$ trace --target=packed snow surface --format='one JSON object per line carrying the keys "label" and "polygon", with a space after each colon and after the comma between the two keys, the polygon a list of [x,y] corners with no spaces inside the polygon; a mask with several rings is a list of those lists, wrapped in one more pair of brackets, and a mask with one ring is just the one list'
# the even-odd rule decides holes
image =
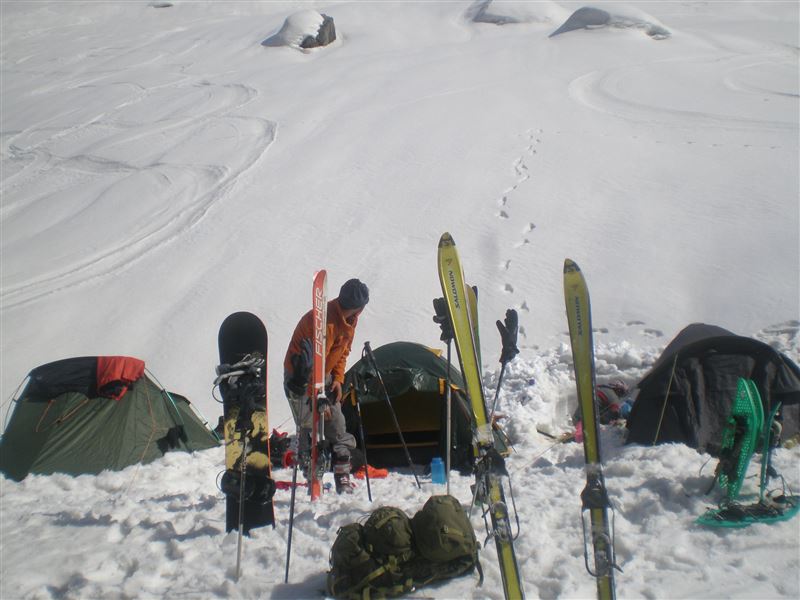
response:
{"label": "packed snow surface", "polygon": [[[798,169],[798,4],[794,2],[642,2],[589,5],[669,30],[670,38],[655,41],[636,27],[579,30],[547,38],[582,2],[176,2],[160,8],[149,2],[1,2],[0,24],[0,228],[0,389],[6,401],[30,368],[65,357],[103,354],[139,356],[169,389],[188,396],[213,424],[221,410],[211,396],[218,325],[229,312],[248,309],[263,318],[270,333],[270,418],[272,426],[293,429],[281,387],[283,354],[296,321],[310,306],[313,271],[327,268],[330,296],[351,276],[367,282],[372,296],[359,325],[351,365],[363,345],[405,340],[442,348],[430,301],[441,294],[435,264],[438,238],[448,230],[457,242],[468,281],[478,286],[485,382],[494,391],[500,342],[493,323],[511,306],[520,312],[522,354],[509,367],[499,400],[516,451],[508,460],[522,526],[516,546],[528,598],[591,598],[596,589],[584,566],[579,494],[585,478],[579,444],[554,444],[535,430],[565,430],[575,402],[561,280],[564,257],[581,265],[592,295],[599,381],[616,376],[635,384],[674,335],[690,322],[708,322],[771,343],[796,361],[800,358],[800,187]],[[218,448],[97,476],[32,476],[20,483],[0,479],[0,598],[301,598],[320,596],[336,529],[384,503],[414,513],[437,488],[427,480],[419,491],[407,470],[373,482],[372,505],[362,484],[352,498],[328,495],[316,506],[299,496],[289,584],[283,584],[289,493],[277,492],[277,527],[255,530],[244,546],[243,577],[234,581],[236,535],[224,532],[224,501],[215,484],[224,456]],[[608,426],[602,434],[607,486],[616,507],[617,588],[620,598],[800,598],[800,520],[738,530],[703,530],[693,520],[718,499],[705,495],[716,461],[683,446],[624,447],[624,430]],[[336,22],[337,44],[303,53],[287,45],[262,46],[291,16],[305,9],[332,16]],[[467,577],[416,592],[415,597],[503,598],[492,542],[481,553],[486,582]],[[800,488],[799,448],[778,450],[775,464],[793,488]],[[452,494],[468,504],[471,478],[453,475]]]}

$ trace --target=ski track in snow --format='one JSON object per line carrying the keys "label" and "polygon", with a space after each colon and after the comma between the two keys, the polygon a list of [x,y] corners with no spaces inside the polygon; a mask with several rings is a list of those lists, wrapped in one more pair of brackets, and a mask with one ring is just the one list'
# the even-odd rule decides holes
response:
{"label": "ski track in snow", "polygon": [[[775,61],[754,60],[753,56],[712,57],[706,60],[679,58],[589,72],[575,79],[569,85],[569,94],[572,99],[593,110],[636,123],[654,124],[715,130],[743,130],[755,133],[791,133],[797,125],[789,120],[775,120],[766,117],[773,109],[769,99],[790,100],[797,97],[797,90],[787,83],[786,89],[768,89],[749,82],[748,77],[753,77],[760,68],[784,68],[788,71],[797,65],[787,60],[776,67]],[[702,70],[714,74],[710,81],[703,82],[705,87],[722,86],[732,91],[767,98],[759,100],[761,106],[751,106],[749,114],[729,114],[714,111],[712,105],[704,106],[702,90],[687,90],[679,94],[681,107],[663,106],[654,101],[637,101],[632,97],[651,86],[663,85],[653,73],[663,73],[663,79],[667,80],[689,63],[696,70],[698,64],[703,66]],[[717,74],[720,62],[727,64],[723,77]],[[677,80],[671,84],[679,87],[681,82]]]}
{"label": "ski track in snow", "polygon": [[[0,299],[6,308],[16,307],[75,286],[114,275],[162,246],[175,242],[195,226],[235,188],[237,181],[260,160],[276,137],[277,124],[266,119],[242,116],[238,112],[258,97],[258,91],[243,84],[214,84],[205,79],[192,81],[182,75],[167,84],[149,87],[130,81],[118,82],[122,98],[116,106],[84,119],[76,119],[71,110],[4,137],[3,152],[5,162],[21,161],[24,165],[2,181],[2,215],[8,231],[13,231],[15,216],[51,200],[51,196],[15,198],[15,192],[48,181],[68,194],[76,181],[96,191],[93,197],[82,197],[74,201],[75,209],[44,225],[37,234],[53,241],[54,256],[43,256],[34,272],[18,273],[6,269]],[[83,78],[37,90],[37,95],[64,94],[80,89],[80,99],[105,73],[88,72]],[[71,239],[68,226],[73,219],[87,219],[104,224],[97,241]],[[115,198],[120,189],[141,188],[139,206],[119,206]],[[114,158],[131,154],[131,148],[148,147],[137,162]],[[7,234],[3,250],[10,259],[17,249]],[[114,225],[114,213],[127,216]],[[58,256],[61,247],[66,257]]]}

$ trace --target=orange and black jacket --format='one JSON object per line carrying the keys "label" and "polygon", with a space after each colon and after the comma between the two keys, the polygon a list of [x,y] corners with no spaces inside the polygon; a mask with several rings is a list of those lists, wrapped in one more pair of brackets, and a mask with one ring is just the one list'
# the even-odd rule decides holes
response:
{"label": "orange and black jacket", "polygon": [[[337,299],[327,302],[327,312],[325,374],[332,376],[332,381],[344,382],[347,358],[349,355],[355,334],[358,316],[352,317],[352,323],[346,322]],[[304,339],[313,340],[313,318],[312,311],[308,311],[300,320],[295,329],[285,357],[284,363],[285,379],[289,378],[293,372],[291,357],[300,352],[301,343]]]}

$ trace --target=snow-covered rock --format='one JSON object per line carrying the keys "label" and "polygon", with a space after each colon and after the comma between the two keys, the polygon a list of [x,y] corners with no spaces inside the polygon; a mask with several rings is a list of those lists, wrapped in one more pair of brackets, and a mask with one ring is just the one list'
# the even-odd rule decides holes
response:
{"label": "snow-covered rock", "polygon": [[336,40],[336,32],[333,18],[310,9],[295,12],[287,18],[279,31],[261,44],[265,46],[287,46],[305,50],[328,45]]}

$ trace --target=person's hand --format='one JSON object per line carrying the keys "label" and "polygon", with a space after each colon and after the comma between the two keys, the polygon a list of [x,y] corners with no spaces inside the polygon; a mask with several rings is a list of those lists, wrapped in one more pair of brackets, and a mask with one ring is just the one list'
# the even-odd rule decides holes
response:
{"label": "person's hand", "polygon": [[300,345],[300,352],[292,355],[290,359],[294,373],[287,383],[287,387],[294,393],[299,396],[305,393],[309,382],[313,361],[313,351],[310,339],[303,339]]}
{"label": "person's hand", "polygon": [[449,314],[446,301],[444,297],[442,297],[433,299],[433,305],[435,314],[432,320],[440,326],[442,332],[440,338],[441,341],[448,342],[454,338],[453,326]]}
{"label": "person's hand", "polygon": [[341,382],[333,381],[330,387],[330,395],[331,399],[338,403],[342,403],[342,386]]}

